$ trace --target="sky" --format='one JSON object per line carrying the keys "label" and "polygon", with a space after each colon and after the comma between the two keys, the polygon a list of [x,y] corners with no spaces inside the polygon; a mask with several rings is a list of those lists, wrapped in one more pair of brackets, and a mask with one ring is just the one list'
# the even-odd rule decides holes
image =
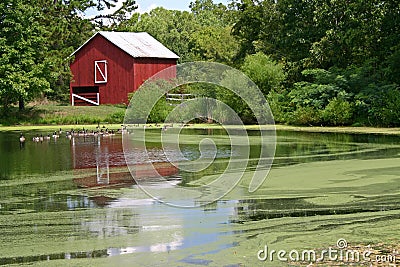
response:
{"label": "sky", "polygon": [[[141,13],[148,12],[153,9],[157,7],[163,7],[167,9],[182,10],[190,10],[189,7],[190,2],[195,1],[193,0],[136,0],[136,3],[139,7],[138,11]],[[226,5],[227,4],[229,0],[215,0],[212,2],[217,3],[222,3]]]}
{"label": "sky", "polygon": [[[190,3],[195,0],[136,0],[136,4],[138,5],[138,10],[137,8],[136,12],[144,13],[148,12],[157,7],[164,7],[165,9],[182,10],[190,11],[189,7]],[[85,16],[90,17],[94,16],[95,15],[99,13],[96,10],[92,9],[85,12]],[[214,3],[222,3],[226,5],[227,5],[230,0],[213,0]],[[119,3],[114,9],[116,9],[121,6],[123,0],[120,0]],[[105,10],[104,13],[111,13],[110,10]]]}

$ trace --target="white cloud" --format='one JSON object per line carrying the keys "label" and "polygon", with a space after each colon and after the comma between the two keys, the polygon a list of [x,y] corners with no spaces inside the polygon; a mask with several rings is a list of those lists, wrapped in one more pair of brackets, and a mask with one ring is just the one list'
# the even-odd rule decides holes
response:
{"label": "white cloud", "polygon": [[138,4],[138,9],[135,10],[135,12],[141,13],[141,14],[150,12],[152,10],[158,7],[161,7],[161,5],[155,4],[154,3],[149,6],[142,7],[139,5]]}

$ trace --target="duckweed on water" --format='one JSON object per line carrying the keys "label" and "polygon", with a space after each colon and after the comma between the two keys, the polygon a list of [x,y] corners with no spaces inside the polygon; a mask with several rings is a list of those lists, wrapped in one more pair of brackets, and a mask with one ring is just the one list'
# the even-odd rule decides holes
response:
{"label": "duckweed on water", "polygon": [[[312,249],[320,250],[335,247],[338,239],[344,238],[351,247],[372,244],[379,245],[381,250],[392,248],[400,241],[400,202],[400,164],[398,140],[367,136],[288,134],[278,135],[277,160],[268,177],[261,188],[252,195],[247,191],[252,174],[252,163],[246,171],[239,185],[220,201],[198,209],[177,209],[158,203],[142,192],[134,183],[91,187],[85,179],[96,174],[94,169],[80,169],[60,171],[14,175],[9,179],[0,179],[0,252],[0,264],[25,263],[41,266],[251,266],[288,266],[287,262],[277,260],[261,262],[257,259],[257,252],[267,245],[270,249],[286,251]],[[213,181],[226,165],[227,158],[220,157],[213,168],[196,177],[181,173],[175,177],[181,179],[181,185],[198,186]],[[159,186],[164,195],[174,197],[175,189]],[[192,141],[199,139],[186,134],[182,137],[185,145],[193,145]],[[127,172],[125,167],[112,167],[109,173]],[[156,144],[159,137],[150,133],[150,141]],[[215,139],[224,146],[227,140],[224,136]],[[306,265],[292,262],[293,266]]]}

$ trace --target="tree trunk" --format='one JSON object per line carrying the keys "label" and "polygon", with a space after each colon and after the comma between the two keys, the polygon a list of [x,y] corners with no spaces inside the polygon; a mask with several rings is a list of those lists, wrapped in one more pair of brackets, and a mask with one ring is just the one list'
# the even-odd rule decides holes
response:
{"label": "tree trunk", "polygon": [[2,114],[3,112],[2,116],[6,116],[9,112],[9,102],[7,97],[5,97],[3,101],[3,105]]}
{"label": "tree trunk", "polygon": [[23,98],[19,98],[19,110],[21,111],[25,109],[25,104]]}

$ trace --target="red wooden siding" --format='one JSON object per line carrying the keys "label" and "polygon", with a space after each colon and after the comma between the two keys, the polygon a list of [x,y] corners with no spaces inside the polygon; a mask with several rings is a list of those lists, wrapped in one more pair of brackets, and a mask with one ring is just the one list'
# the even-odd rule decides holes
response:
{"label": "red wooden siding", "polygon": [[[100,95],[100,104],[121,104],[119,103],[129,104],[128,93],[135,91],[149,78],[163,69],[176,65],[176,59],[144,58],[134,58],[100,35],[97,35],[75,53],[75,59],[71,65],[71,70],[73,77],[70,86],[71,97],[73,92],[73,87],[89,87],[98,86]],[[102,61],[107,60],[107,83],[95,83],[95,61]]]}
{"label": "red wooden siding", "polygon": [[[165,69],[176,65],[176,60],[172,59],[165,59],[145,58],[136,58],[134,62],[135,69],[134,88],[136,90],[148,79],[159,72]],[[166,78],[172,78],[176,76],[175,72],[172,73],[168,72]]]}

